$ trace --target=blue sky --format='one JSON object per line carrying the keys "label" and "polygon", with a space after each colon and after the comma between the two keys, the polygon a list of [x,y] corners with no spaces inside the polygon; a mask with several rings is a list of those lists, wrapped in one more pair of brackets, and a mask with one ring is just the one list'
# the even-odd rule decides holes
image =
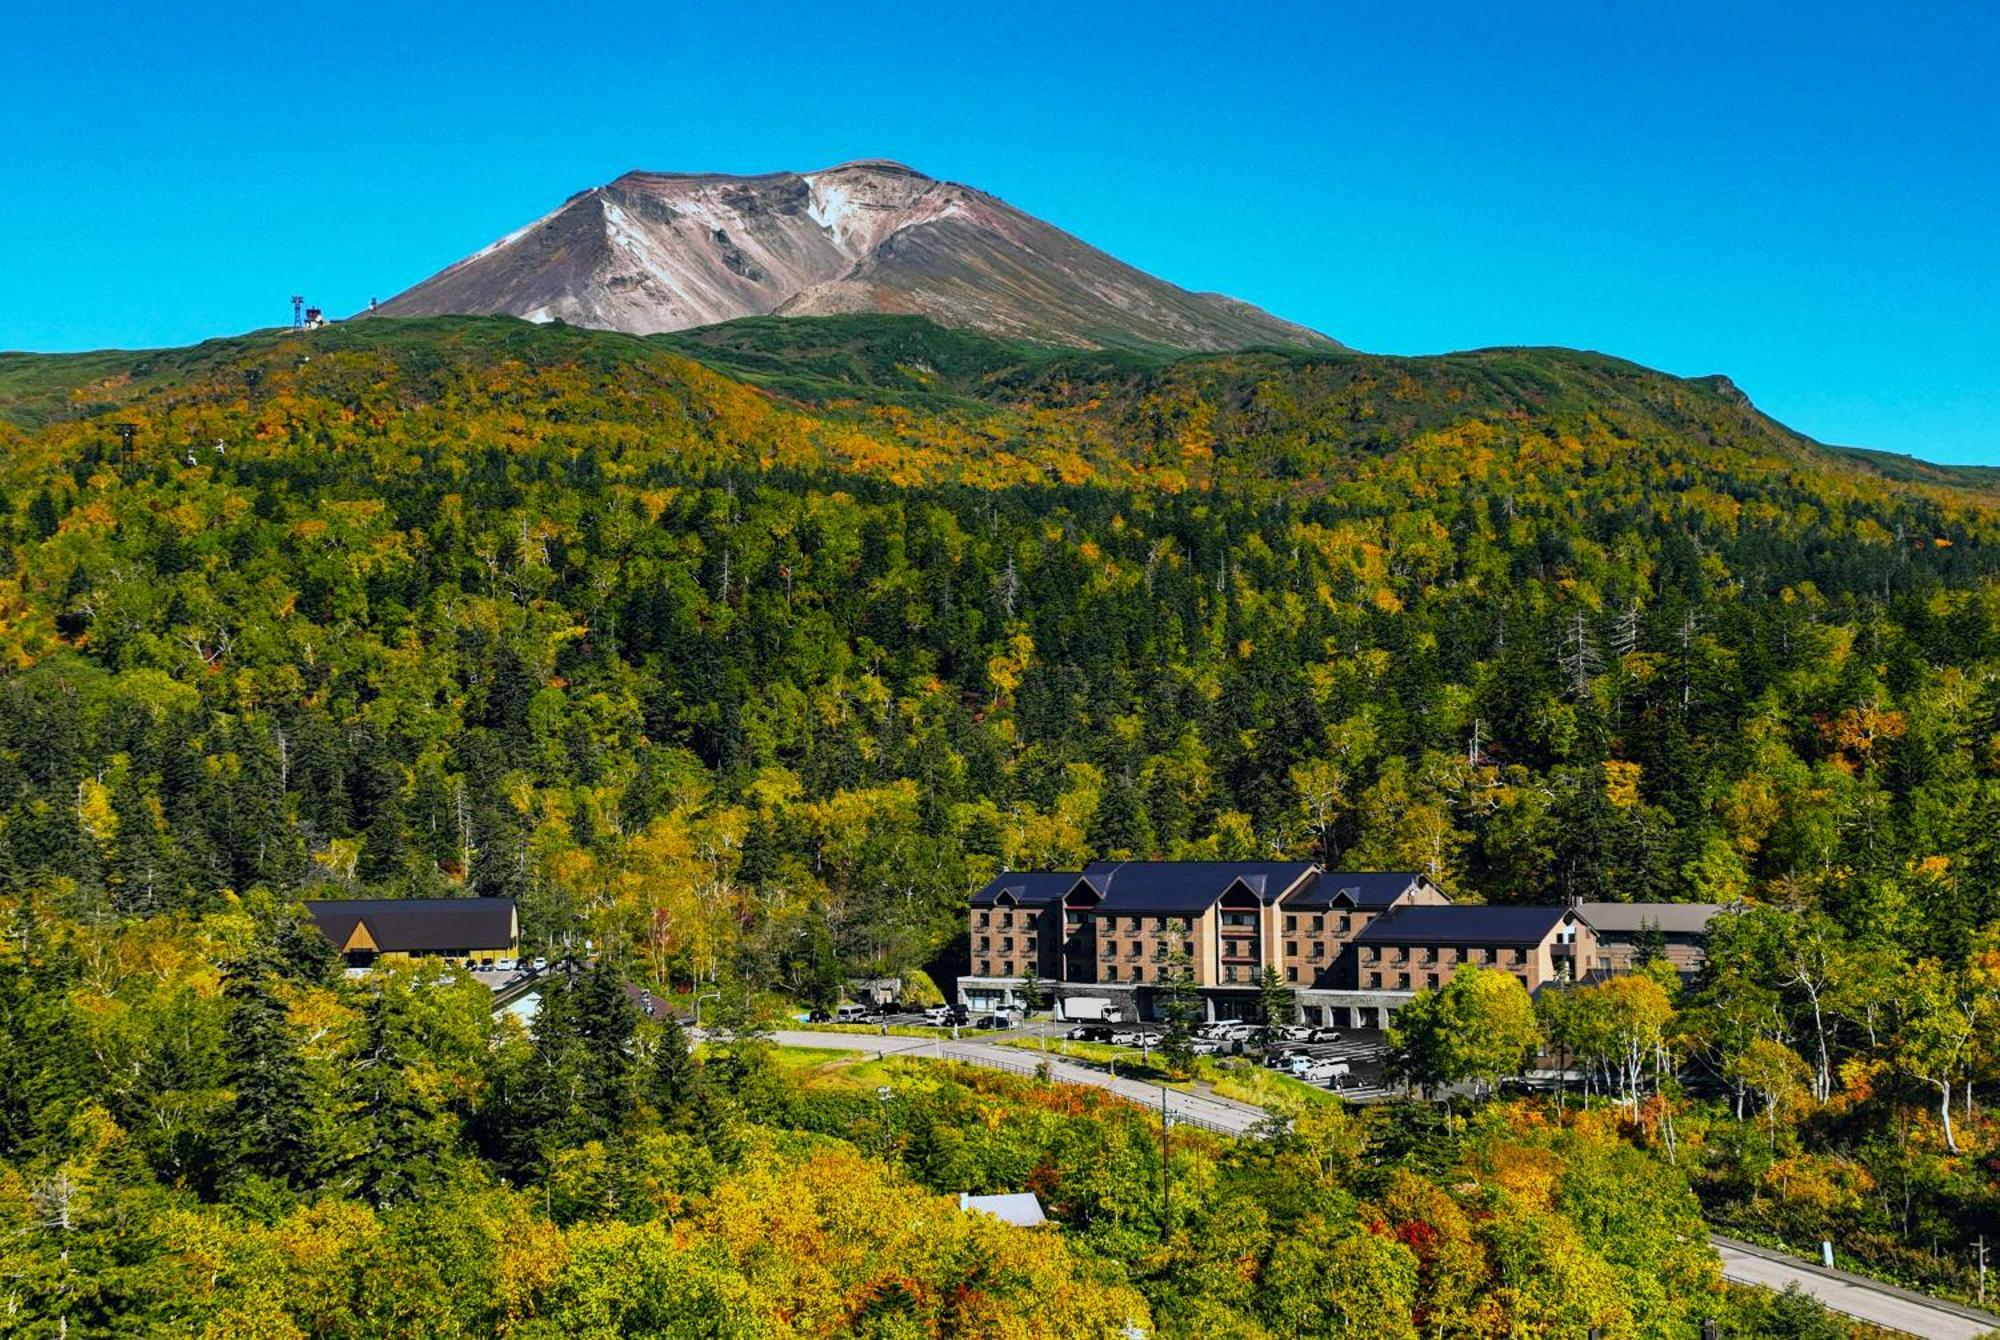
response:
{"label": "blue sky", "polygon": [[283,321],[295,290],[339,314],[401,289],[584,189],[630,169],[759,171],[881,156],[989,190],[1168,280],[1235,294],[1368,350],[1414,354],[1503,343],[1595,347],[1684,375],[1727,372],[1768,411],[1816,437],[1955,461],[2000,462],[2000,24],[1995,5],[1376,3],[945,4],[493,3],[475,6],[107,4],[17,6],[0,44],[0,349],[167,345]]}

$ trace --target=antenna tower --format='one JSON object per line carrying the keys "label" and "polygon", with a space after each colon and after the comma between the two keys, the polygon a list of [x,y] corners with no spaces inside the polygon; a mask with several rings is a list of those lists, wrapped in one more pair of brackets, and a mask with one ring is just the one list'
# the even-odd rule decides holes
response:
{"label": "antenna tower", "polygon": [[304,299],[302,295],[291,295],[292,315],[291,329],[296,330],[302,330],[304,326],[303,307]]}

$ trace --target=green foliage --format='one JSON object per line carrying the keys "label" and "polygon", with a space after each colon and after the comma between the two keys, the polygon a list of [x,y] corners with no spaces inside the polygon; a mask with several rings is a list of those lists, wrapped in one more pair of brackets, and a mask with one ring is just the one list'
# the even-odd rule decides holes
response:
{"label": "green foliage", "polygon": [[1192,963],[1186,953],[1177,948],[1171,952],[1161,974],[1160,1013],[1163,1025],[1158,1051],[1161,1062],[1173,1076],[1186,1076],[1194,1066],[1193,1029],[1200,1017],[1201,1006]]}
{"label": "green foliage", "polygon": [[[113,1169],[100,1223],[169,1224],[155,1197],[228,1198],[261,1224],[361,1207],[357,1236],[482,1283],[514,1187],[561,1185],[572,1227],[728,1169],[790,1102],[751,1044],[669,1076],[619,993],[626,980],[693,995],[737,1025],[773,990],[824,1003],[850,977],[964,972],[963,896],[995,868],[1066,867],[1108,851],[1190,858],[1280,854],[1423,872],[1463,900],[1742,899],[1752,910],[1717,918],[1709,972],[1686,986],[1658,963],[1619,983],[1543,993],[1543,1029],[1565,1060],[1561,1105],[1617,1103],[1625,1132],[1687,1168],[1713,1214],[1780,1236],[1835,1235],[1903,1275],[1964,1288],[1961,1244],[1994,1227],[1995,930],[2000,908],[2000,555],[1991,501],[1933,473],[1830,454],[1762,418],[1728,387],[1560,350],[1494,350],[1427,360],[1276,352],[1186,358],[1028,349],[901,320],[741,323],[648,340],[498,319],[376,321],[143,354],[0,360],[0,1156],[33,1188],[90,1153]],[[590,940],[620,968],[551,988],[530,1036],[474,1025],[443,984],[353,987],[288,909],[302,894],[499,894],[519,899],[531,951]],[[1489,1084],[1520,1064],[1520,1009],[1439,992],[1405,1022],[1405,1051],[1429,1082]],[[1169,1316],[1224,1334],[1244,1310],[1242,1265],[1190,1247]],[[1157,1239],[1116,1194],[1143,1157],[1136,1134],[1087,1165],[1065,1222]],[[1369,1277],[1255,1324],[1339,1327],[1406,1287],[1400,1256],[1369,1243]],[[491,1331],[436,1279],[434,1301],[293,1322],[302,1331]],[[1478,1249],[1600,1299],[1605,1275],[1546,1225]],[[458,1196],[479,1226],[420,1245],[420,1204]],[[1248,1199],[1221,1208],[1205,1243],[1275,1233]],[[717,1258],[660,1289],[732,1298],[734,1267]],[[596,1281],[559,1263],[592,1325],[624,1325]],[[1561,1299],[1536,1296],[1524,1327],[1571,1327]],[[1345,1201],[1319,1208],[1337,1236],[1357,1220]],[[1014,1161],[993,1184],[1023,1185],[1042,1164]],[[65,1259],[30,1232],[33,1273]],[[944,1168],[954,1141],[943,1122],[926,1137]],[[578,1254],[654,1250],[610,1236]]]}
{"label": "green foliage", "polygon": [[1389,1075],[1430,1092],[1468,1082],[1490,1087],[1502,1079],[1519,1074],[1542,1041],[1531,997],[1512,974],[1466,963],[1439,989],[1421,991],[1392,1017],[1387,1039]]}

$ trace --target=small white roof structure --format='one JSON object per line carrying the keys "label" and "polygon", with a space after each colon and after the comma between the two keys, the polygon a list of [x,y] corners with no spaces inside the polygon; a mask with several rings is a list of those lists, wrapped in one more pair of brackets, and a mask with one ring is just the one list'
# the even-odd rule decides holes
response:
{"label": "small white roof structure", "polygon": [[959,1203],[961,1211],[978,1211],[990,1214],[1010,1224],[1023,1227],[1032,1227],[1046,1222],[1046,1217],[1036,1195],[1032,1193],[1015,1193],[992,1195],[973,1195],[961,1193]]}

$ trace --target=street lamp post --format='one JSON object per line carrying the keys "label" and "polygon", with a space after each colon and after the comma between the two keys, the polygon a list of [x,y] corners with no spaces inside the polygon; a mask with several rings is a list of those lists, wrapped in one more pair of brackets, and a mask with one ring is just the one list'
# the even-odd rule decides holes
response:
{"label": "street lamp post", "polygon": [[720,1001],[722,992],[718,990],[704,993],[697,993],[693,1001],[694,1027],[698,1034],[701,1028],[700,1015],[701,1002],[706,999],[714,999]]}

